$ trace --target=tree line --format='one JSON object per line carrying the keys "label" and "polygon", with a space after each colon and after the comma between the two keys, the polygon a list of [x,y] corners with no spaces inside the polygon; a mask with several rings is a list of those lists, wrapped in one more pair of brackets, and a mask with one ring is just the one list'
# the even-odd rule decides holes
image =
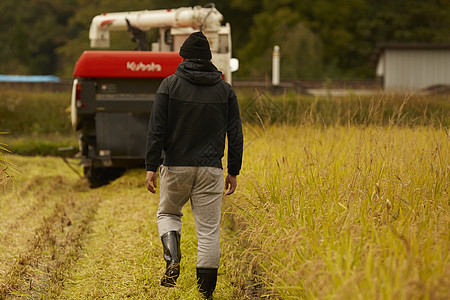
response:
{"label": "tree line", "polygon": [[[370,61],[377,42],[406,42],[445,43],[450,42],[450,1],[446,0],[250,0],[215,0],[216,8],[223,14],[225,22],[229,22],[232,28],[233,56],[240,60],[240,70],[233,76],[244,78],[263,78],[270,75],[273,45],[279,45],[281,49],[281,78],[374,78],[374,66]],[[1,0],[0,5],[0,24],[3,29],[0,33],[0,74],[53,74],[63,77],[71,77],[73,65],[84,49],[89,49],[88,31],[92,18],[100,13],[109,12],[174,8],[207,4],[212,1],[176,0],[169,1],[161,0]],[[137,46],[130,41],[130,34],[126,32],[112,32],[112,49],[132,50]],[[151,42],[156,41],[157,30],[149,30],[147,39]]]}

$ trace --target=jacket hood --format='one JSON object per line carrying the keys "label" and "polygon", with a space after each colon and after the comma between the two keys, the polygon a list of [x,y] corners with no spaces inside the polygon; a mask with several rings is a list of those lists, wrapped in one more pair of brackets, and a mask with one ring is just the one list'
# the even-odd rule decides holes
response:
{"label": "jacket hood", "polygon": [[221,72],[216,68],[212,62],[206,60],[190,59],[180,63],[175,73],[182,78],[194,84],[203,85],[213,85],[218,83],[222,81]]}

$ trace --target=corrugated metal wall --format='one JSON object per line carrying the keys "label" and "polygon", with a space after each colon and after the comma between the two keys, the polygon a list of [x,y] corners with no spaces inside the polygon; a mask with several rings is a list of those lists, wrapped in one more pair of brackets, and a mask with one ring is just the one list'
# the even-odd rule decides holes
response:
{"label": "corrugated metal wall", "polygon": [[439,84],[450,84],[450,50],[434,49],[418,49],[412,50],[398,49],[386,49],[384,55],[384,86],[386,90],[416,90]]}

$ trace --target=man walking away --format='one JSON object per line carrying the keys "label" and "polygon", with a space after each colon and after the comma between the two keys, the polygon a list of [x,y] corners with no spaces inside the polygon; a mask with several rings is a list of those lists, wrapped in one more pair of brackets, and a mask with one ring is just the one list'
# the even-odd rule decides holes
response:
{"label": "man walking away", "polygon": [[[237,185],[237,176],[241,168],[243,148],[243,135],[237,99],[232,87],[222,79],[221,74],[210,61],[212,57],[208,40],[202,32],[194,32],[184,41],[179,53],[183,59],[174,74],[164,79],[157,91],[149,123],[146,153],[146,185],[149,192],[156,193],[156,174],[163,150],[164,155],[163,164],[159,167],[161,184],[159,208],[157,214],[158,231],[162,241],[167,270],[161,280],[161,285],[169,287],[175,285],[180,272],[181,253],[180,248],[182,208],[190,198],[198,238],[197,257],[197,281],[200,292],[208,299],[212,299],[212,294],[216,286],[218,269],[220,260],[219,231],[223,190],[227,189],[226,195],[233,194]],[[224,183],[221,159],[224,154],[226,135],[228,139],[228,150],[227,175]]]}

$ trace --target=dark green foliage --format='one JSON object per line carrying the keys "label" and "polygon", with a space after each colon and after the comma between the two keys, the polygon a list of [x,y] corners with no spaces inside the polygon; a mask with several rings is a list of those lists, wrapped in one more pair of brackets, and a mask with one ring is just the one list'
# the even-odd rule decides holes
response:
{"label": "dark green foliage", "polygon": [[0,73],[19,74],[53,74],[56,72],[58,63],[55,49],[69,41],[71,37],[71,29],[68,25],[68,20],[73,14],[77,6],[77,0],[2,0],[0,6],[0,10],[2,17],[0,23],[2,30],[0,34],[0,40],[3,46],[0,49]]}
{"label": "dark green foliage", "polygon": [[[230,1],[216,0],[215,4],[224,17],[224,22],[229,22],[232,28],[233,56],[240,59],[240,69],[234,77],[270,77],[272,48],[275,44],[281,46],[281,78],[374,78],[374,66],[370,64],[370,58],[377,42],[450,42],[450,2],[442,0],[318,0],[314,1],[300,0],[234,0]],[[129,0],[125,1],[107,0],[2,0],[0,4],[1,20],[0,74],[55,74],[65,77],[71,77],[73,65],[83,50],[89,49],[88,31],[92,18],[100,13],[109,12],[174,8],[208,4],[209,0],[174,1],[152,0]],[[135,48],[127,32],[114,32],[111,36],[113,49],[131,50]],[[156,40],[156,30],[152,29],[148,34],[149,43]]]}
{"label": "dark green foliage", "polygon": [[[256,5],[254,1],[233,0],[234,7],[245,10],[254,9],[253,22],[250,28],[249,41],[241,48],[236,49],[240,60],[249,64],[241,63],[241,70],[235,75],[244,77],[259,74],[260,79],[270,74],[266,65],[260,65],[260,60],[270,61],[270,49],[276,44],[280,44],[282,57],[298,69],[305,68],[305,60],[291,60],[293,55],[306,56],[306,62],[318,60],[322,63],[314,63],[317,68],[303,70],[296,76],[301,77],[357,78],[374,77],[375,68],[369,61],[377,42],[450,42],[450,1],[404,0],[393,1],[387,0],[319,0],[315,1],[295,0],[261,1],[263,5]],[[299,22],[312,33],[303,34],[302,38],[309,42],[308,47],[303,43],[292,44],[293,32],[298,33]],[[288,69],[281,67],[281,77],[288,78],[292,75]],[[310,52],[311,45],[315,45],[316,52]]]}

